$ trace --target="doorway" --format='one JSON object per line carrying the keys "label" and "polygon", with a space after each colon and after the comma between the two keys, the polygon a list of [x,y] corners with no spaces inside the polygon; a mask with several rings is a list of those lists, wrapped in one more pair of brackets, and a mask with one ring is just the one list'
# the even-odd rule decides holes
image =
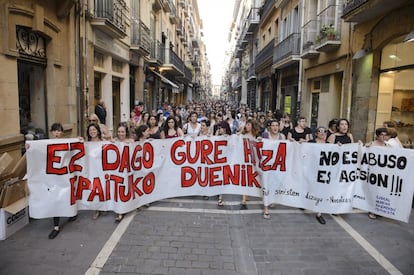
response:
{"label": "doorway", "polygon": [[34,135],[34,139],[38,139],[47,138],[47,117],[45,83],[45,66],[41,64],[18,60],[18,82],[19,104],[19,109],[20,131],[23,135],[30,133]]}
{"label": "doorway", "polygon": [[113,125],[113,129],[116,129],[117,125],[120,123],[121,116],[120,105],[120,79],[115,77],[113,77],[112,84],[112,109],[113,111],[112,115]]}

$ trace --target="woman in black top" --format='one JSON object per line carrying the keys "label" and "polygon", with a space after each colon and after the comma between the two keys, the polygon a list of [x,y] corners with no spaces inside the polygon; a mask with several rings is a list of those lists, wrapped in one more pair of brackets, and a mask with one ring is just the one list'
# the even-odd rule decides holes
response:
{"label": "woman in black top", "polygon": [[335,133],[336,131],[337,125],[337,121],[339,120],[335,119],[333,119],[329,121],[328,126],[326,138],[326,142],[328,140],[329,136]]}
{"label": "woman in black top", "polygon": [[158,125],[158,121],[157,116],[151,115],[148,120],[147,124],[149,127],[149,131],[150,133],[149,138],[156,139],[160,139],[161,137],[161,133],[160,128]]}
{"label": "woman in black top", "polygon": [[344,118],[338,120],[337,125],[337,132],[331,135],[328,139],[328,143],[341,145],[343,144],[354,143],[353,135],[349,132],[349,125],[350,125],[348,120]]}
{"label": "woman in black top", "polygon": [[[326,137],[328,130],[327,130],[323,127],[319,126],[321,127],[318,127],[316,132],[315,134],[315,138],[307,142],[312,143],[317,143],[322,144],[327,143],[326,141]],[[316,215],[316,218],[319,223],[323,224],[327,223],[326,222],[324,218],[320,212],[319,211]]]}
{"label": "woman in black top", "polygon": [[297,120],[297,126],[292,129],[288,132],[287,139],[291,141],[296,141],[300,143],[309,141],[312,137],[312,132],[310,128],[306,126],[306,119],[303,117],[299,117]]}

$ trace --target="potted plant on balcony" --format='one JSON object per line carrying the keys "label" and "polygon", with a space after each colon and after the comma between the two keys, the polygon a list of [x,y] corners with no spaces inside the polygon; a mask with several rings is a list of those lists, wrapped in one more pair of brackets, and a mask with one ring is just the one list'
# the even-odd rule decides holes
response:
{"label": "potted plant on balcony", "polygon": [[331,24],[328,26],[326,25],[322,26],[321,31],[320,29],[319,39],[327,38],[329,40],[334,40],[336,35],[336,32],[334,27],[333,24]]}

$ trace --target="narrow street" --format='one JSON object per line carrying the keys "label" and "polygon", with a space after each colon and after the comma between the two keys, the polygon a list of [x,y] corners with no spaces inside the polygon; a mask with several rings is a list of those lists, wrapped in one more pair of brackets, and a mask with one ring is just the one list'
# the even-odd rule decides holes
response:
{"label": "narrow street", "polygon": [[56,240],[49,240],[47,236],[52,227],[52,220],[31,220],[29,225],[8,239],[0,243],[0,274],[198,274],[412,274],[414,270],[412,259],[414,248],[414,234],[413,213],[408,224],[384,218],[370,220],[365,213],[359,212],[338,216],[324,215],[327,222],[324,226],[317,222],[314,213],[278,205],[270,210],[271,220],[263,219],[261,202],[254,198],[248,201],[248,210],[240,210],[240,196],[224,195],[225,206],[218,209],[215,197],[205,201],[202,197],[178,198],[165,200],[151,204],[149,208],[144,207],[127,215],[120,224],[114,222],[115,214],[108,212],[97,220],[92,220],[93,211],[81,211],[76,221],[65,224]]}

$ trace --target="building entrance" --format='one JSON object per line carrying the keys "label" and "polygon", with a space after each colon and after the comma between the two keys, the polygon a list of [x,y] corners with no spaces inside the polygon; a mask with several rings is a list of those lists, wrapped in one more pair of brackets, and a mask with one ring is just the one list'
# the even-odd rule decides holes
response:
{"label": "building entrance", "polygon": [[34,135],[35,139],[47,138],[47,123],[45,82],[44,65],[23,61],[18,61],[18,82],[19,104],[20,128],[20,132],[25,135],[29,133]]}

